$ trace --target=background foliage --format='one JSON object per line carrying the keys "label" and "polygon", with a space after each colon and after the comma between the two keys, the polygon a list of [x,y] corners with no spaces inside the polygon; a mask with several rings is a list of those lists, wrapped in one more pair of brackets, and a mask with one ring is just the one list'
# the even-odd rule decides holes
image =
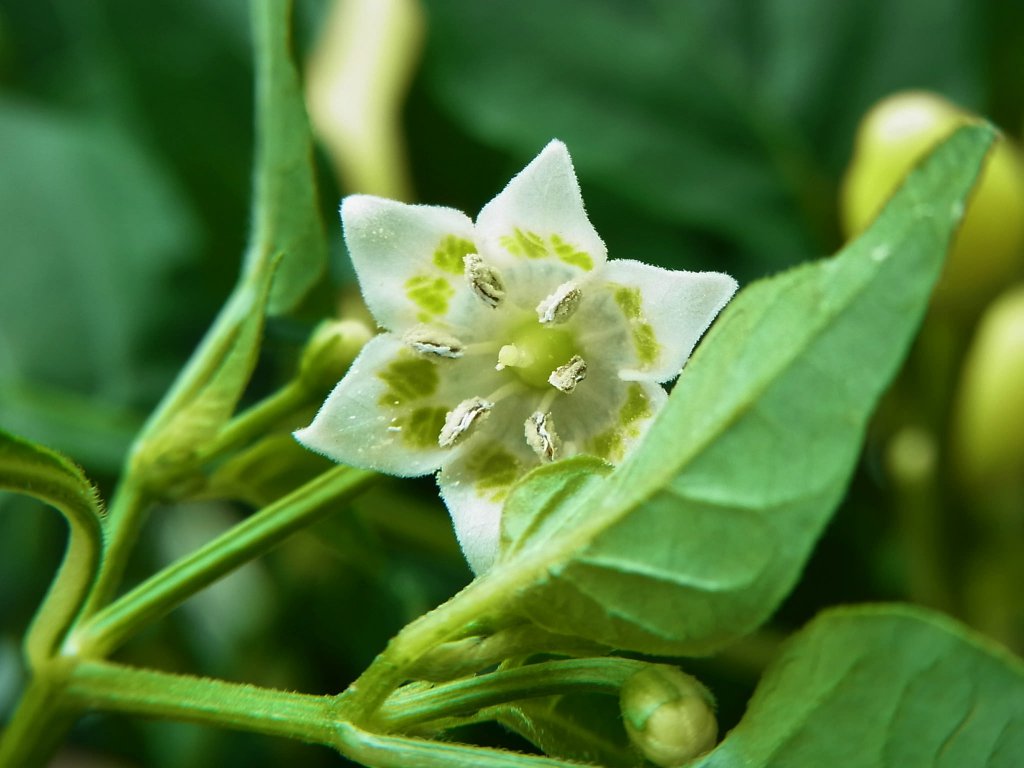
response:
{"label": "background foliage", "polygon": [[[474,212],[553,135],[572,150],[592,220],[615,257],[638,258],[670,267],[728,270],[742,282],[834,251],[841,245],[834,199],[860,115],[879,98],[903,88],[931,88],[1020,135],[1024,101],[1017,74],[1024,65],[1024,3],[956,0],[695,2],[562,0],[476,3],[428,0],[426,46],[403,116],[416,198]],[[70,454],[107,491],[133,435],[216,312],[237,273],[248,227],[253,105],[247,5],[240,0],[138,3],[131,0],[8,0],[0,12],[0,425]],[[468,579],[431,481],[383,485],[358,503],[357,516],[339,515],[208,591],[125,651],[128,660],[315,692],[340,691],[400,626],[447,596]],[[909,597],[902,536],[893,519],[878,443],[869,443],[862,470],[798,587],[768,630],[734,651],[691,668],[719,695],[722,730],[736,723],[775,639],[831,604]],[[188,727],[104,718],[83,720],[75,734],[76,751],[123,756],[131,765],[210,765],[339,764],[327,750]],[[0,498],[0,713],[5,712],[18,685],[17,643],[58,562],[65,535],[60,523],[20,496]],[[245,513],[227,505],[163,509],[141,558],[162,563]],[[333,311],[334,297],[325,289],[296,318],[272,320],[250,398],[289,376],[299,346],[318,317]],[[322,202],[332,239],[334,287],[351,286],[334,210],[341,190],[323,163]],[[309,49],[325,9],[325,2],[299,2],[299,48]],[[479,737],[516,744],[497,730]],[[400,505],[412,510],[398,520],[387,512]]]}

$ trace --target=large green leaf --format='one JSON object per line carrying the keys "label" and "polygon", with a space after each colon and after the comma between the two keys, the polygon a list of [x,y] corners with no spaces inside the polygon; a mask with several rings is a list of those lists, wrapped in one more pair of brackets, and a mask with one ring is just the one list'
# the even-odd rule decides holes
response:
{"label": "large green leaf", "polygon": [[694,768],[815,768],[830,765],[852,768],[1011,768],[1024,762],[1024,665],[1019,658],[944,616],[911,607],[871,606],[831,610],[818,618],[796,636],[763,677],[743,719],[717,749],[695,764]]}
{"label": "large green leaf", "polygon": [[[981,108],[984,4],[963,0],[839,0],[823,3],[783,0],[697,2],[692,0],[647,0],[595,3],[584,0],[562,0],[555,11],[544,0],[494,0],[484,3],[428,0],[430,37],[424,64],[428,86],[455,123],[477,139],[529,159],[552,135],[568,142],[592,207],[601,202],[600,229],[615,256],[660,261],[670,266],[692,265],[696,253],[744,276],[795,263],[829,246],[835,184],[848,156],[856,121],[874,101],[900,88],[931,88],[971,107]],[[686,243],[679,228],[713,239]],[[908,45],[908,40],[928,40],[928,45]]]}
{"label": "large green leaf", "polygon": [[68,522],[70,533],[64,561],[25,641],[30,660],[38,661],[49,655],[80,606],[97,572],[103,547],[102,512],[96,491],[78,467],[59,454],[0,430],[0,489],[28,495],[47,503],[59,511]]}
{"label": "large green leaf", "polygon": [[[899,365],[921,319],[948,246],[994,134],[987,126],[961,128],[912,174],[868,232],[834,258],[807,265],[746,287],[725,311],[679,379],[668,404],[637,451],[605,482],[594,482],[586,463],[568,463],[564,483],[557,483],[557,466],[536,474],[510,497],[505,530],[520,532],[514,555],[492,574],[500,583],[516,585],[519,608],[548,630],[579,635],[616,647],[650,653],[685,654],[709,652],[760,625],[792,588],[814,544],[844,493],[872,407]],[[578,483],[583,493],[562,493]]]}

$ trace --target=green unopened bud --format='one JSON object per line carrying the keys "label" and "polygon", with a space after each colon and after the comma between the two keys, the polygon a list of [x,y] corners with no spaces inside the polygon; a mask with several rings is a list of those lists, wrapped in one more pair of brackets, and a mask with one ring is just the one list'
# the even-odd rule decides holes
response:
{"label": "green unopened bud", "polygon": [[[936,303],[941,307],[971,310],[979,307],[1021,270],[1024,233],[1024,164],[1017,146],[1004,137],[989,155],[952,246],[944,272],[935,292]],[[956,128],[980,119],[939,96],[928,92],[897,93],[879,102],[863,118],[858,129],[853,156],[844,178],[841,193],[841,214],[846,235],[854,236],[868,225],[913,166]]]}
{"label": "green unopened bud", "polygon": [[620,694],[622,715],[627,732],[631,740],[648,760],[663,768],[674,768],[710,750],[715,744],[717,736],[717,724],[712,696],[700,682],[676,668],[668,666],[651,666],[629,678],[623,686]]}
{"label": "green unopened bud", "polygon": [[372,338],[373,334],[367,325],[357,320],[330,320],[323,322],[315,329],[302,354],[299,369],[299,376],[304,386],[313,391],[320,392],[331,389],[343,376],[362,347]]}
{"label": "green unopened bud", "polygon": [[970,489],[994,493],[1011,484],[1021,483],[1024,476],[1024,285],[1019,285],[998,298],[983,315],[965,362],[955,412],[954,450],[961,477]]}

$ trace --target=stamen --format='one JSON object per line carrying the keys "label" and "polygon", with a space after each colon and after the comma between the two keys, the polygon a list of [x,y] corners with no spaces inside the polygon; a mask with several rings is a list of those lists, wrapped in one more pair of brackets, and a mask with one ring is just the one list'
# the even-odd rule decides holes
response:
{"label": "stamen", "polygon": [[408,330],[403,337],[403,341],[418,354],[427,357],[456,359],[462,357],[466,347],[456,337],[443,331],[421,325]]}
{"label": "stamen", "polygon": [[461,440],[474,425],[485,420],[495,404],[478,397],[472,397],[458,404],[456,408],[446,414],[445,423],[441,430],[438,439],[439,446],[443,448],[451,447]]}
{"label": "stamen", "polygon": [[581,290],[573,282],[569,281],[561,285],[550,295],[539,303],[536,309],[539,321],[546,325],[565,323],[578,309],[582,296]]}
{"label": "stamen", "polygon": [[525,422],[525,435],[527,443],[544,463],[554,461],[562,443],[554,431],[550,413],[536,411]]}
{"label": "stamen", "polygon": [[471,253],[464,256],[465,275],[474,293],[492,308],[498,306],[504,298],[505,288],[503,280],[500,274],[496,269],[485,264],[479,255]]}
{"label": "stamen", "polygon": [[580,382],[585,378],[587,370],[586,362],[578,355],[574,355],[566,364],[558,367],[549,376],[548,383],[557,389],[565,393],[572,393]]}

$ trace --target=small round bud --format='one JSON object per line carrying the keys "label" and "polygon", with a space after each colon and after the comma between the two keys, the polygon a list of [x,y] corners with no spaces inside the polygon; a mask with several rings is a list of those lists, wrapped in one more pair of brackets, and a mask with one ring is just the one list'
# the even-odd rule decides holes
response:
{"label": "small round bud", "polygon": [[[1021,269],[1024,238],[1024,162],[1016,145],[1003,136],[987,159],[952,246],[935,296],[938,306],[966,310],[978,308]],[[892,95],[875,105],[863,118],[858,129],[853,156],[844,178],[840,199],[844,229],[849,237],[857,234],[869,224],[914,165],[958,127],[980,119],[935,94],[924,92],[905,92]]]}
{"label": "small round bud", "polygon": [[646,759],[663,768],[675,768],[713,748],[717,738],[717,726],[712,696],[699,681],[674,667],[658,665],[649,667],[629,678],[623,686],[620,695],[621,708],[626,730],[633,744],[638,747]]}
{"label": "small round bud", "polygon": [[972,490],[989,493],[1013,483],[1020,483],[1024,473],[1024,285],[1018,285],[993,302],[982,317],[965,361],[955,408],[954,454],[962,480]]}
{"label": "small round bud", "polygon": [[317,326],[303,351],[299,367],[299,378],[308,389],[319,392],[332,388],[343,376],[361,349],[373,336],[371,329],[360,320],[327,320]]}

